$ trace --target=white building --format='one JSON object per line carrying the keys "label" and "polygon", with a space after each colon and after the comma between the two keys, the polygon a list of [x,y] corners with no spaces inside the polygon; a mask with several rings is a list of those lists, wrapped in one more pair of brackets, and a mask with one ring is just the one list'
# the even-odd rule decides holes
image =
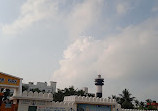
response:
{"label": "white building", "polygon": [[52,93],[56,92],[56,82],[50,81],[50,83],[48,86],[47,82],[37,82],[37,84],[32,83],[34,82],[30,82],[27,84],[23,84],[23,86],[28,86],[28,91],[32,89],[36,89],[37,88],[41,91],[47,92],[48,93]]}
{"label": "white building", "polygon": [[84,87],[80,90],[82,90],[85,92],[85,96],[86,95],[89,96],[87,95],[95,96],[95,94],[93,93],[89,93],[88,91],[88,87]]}

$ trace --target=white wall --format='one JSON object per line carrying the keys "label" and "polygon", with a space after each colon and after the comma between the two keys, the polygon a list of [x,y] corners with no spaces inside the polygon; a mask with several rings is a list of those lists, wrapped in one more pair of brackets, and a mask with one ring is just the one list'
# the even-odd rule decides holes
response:
{"label": "white wall", "polygon": [[44,91],[48,93],[52,93],[56,92],[56,82],[50,81],[50,85],[47,85],[47,82],[37,82],[37,84],[32,83],[34,82],[29,82],[29,84],[23,84],[29,87],[28,92],[30,89],[34,89],[37,88],[42,91],[42,90],[46,90]]}
{"label": "white wall", "polygon": [[69,96],[65,97],[63,102],[56,102],[52,101],[51,103],[52,94],[42,93],[32,92],[28,92],[24,91],[21,97],[18,97],[16,98],[20,98],[18,107],[18,111],[28,111],[29,106],[37,106],[37,111],[71,111],[71,109],[73,109],[72,111],[77,111],[77,104],[85,104],[100,105],[111,106],[112,110],[113,111],[142,111],[144,110],[126,109],[121,109],[121,106],[118,104],[117,104],[116,100],[112,99],[101,98],[91,97],[72,96]]}

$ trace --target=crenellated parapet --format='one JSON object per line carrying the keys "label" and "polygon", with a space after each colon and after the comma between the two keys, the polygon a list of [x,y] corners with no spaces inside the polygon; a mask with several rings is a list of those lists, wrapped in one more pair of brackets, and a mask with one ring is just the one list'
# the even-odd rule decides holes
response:
{"label": "crenellated parapet", "polygon": [[24,91],[21,96],[13,96],[12,99],[23,99],[36,100],[50,101],[54,100],[53,99],[53,97],[52,93],[45,93],[39,92],[41,93],[36,92],[28,91],[30,92]]}
{"label": "crenellated parapet", "polygon": [[75,107],[76,106],[74,102],[56,102],[52,101],[50,105],[52,106],[59,107]]}
{"label": "crenellated parapet", "polygon": [[70,102],[71,104],[71,101],[74,105],[77,104],[91,104],[96,105],[94,104],[99,105],[108,105],[112,106],[112,111],[158,111],[156,110],[144,110],[130,109],[122,109],[120,104],[117,103],[115,99],[100,98],[92,97],[77,96],[67,96],[65,97],[64,98],[64,102],[66,103]]}
{"label": "crenellated parapet", "polygon": [[[116,100],[114,99],[99,98],[93,97],[75,96],[68,96],[64,97],[64,101],[62,102],[57,102],[53,101],[53,95],[50,93],[45,93],[39,92],[41,93],[35,92],[33,93],[31,90],[30,92],[24,91],[22,94],[22,96],[13,96],[13,101],[15,98],[15,100],[19,99],[18,106],[18,111],[28,111],[29,106],[37,106],[37,110],[39,111],[43,111],[47,110],[52,111],[77,111],[79,110],[77,109],[82,107],[82,104],[84,108],[87,105],[89,108],[94,105],[94,107],[99,108],[101,104],[106,110],[106,107],[108,111],[109,107],[111,111],[157,111],[155,110],[145,110],[127,109],[122,109],[120,104],[117,104]],[[85,103],[85,106],[84,105]]]}
{"label": "crenellated parapet", "polygon": [[158,111],[156,110],[144,110],[132,109],[120,109],[123,111]]}
{"label": "crenellated parapet", "polygon": [[64,102],[69,102],[80,103],[95,104],[112,105],[116,105],[117,104],[115,99],[111,99],[101,98],[91,97],[77,96],[67,96],[65,97],[64,98]]}

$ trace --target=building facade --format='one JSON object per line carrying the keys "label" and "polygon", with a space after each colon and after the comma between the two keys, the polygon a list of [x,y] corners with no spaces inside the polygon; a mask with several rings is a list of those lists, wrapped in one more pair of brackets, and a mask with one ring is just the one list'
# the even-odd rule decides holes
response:
{"label": "building facade", "polygon": [[28,84],[24,84],[22,85],[28,87],[28,91],[32,90],[30,89],[34,89],[38,88],[40,91],[48,93],[55,93],[56,91],[56,82],[52,81],[51,80],[49,86],[47,82],[37,82],[37,84],[32,83],[34,82],[29,82]]}

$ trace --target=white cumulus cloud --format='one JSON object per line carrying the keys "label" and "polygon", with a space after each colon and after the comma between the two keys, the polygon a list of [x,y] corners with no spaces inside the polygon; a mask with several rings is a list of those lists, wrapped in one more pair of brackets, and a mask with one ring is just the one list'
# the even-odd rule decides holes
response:
{"label": "white cumulus cloud", "polygon": [[29,27],[34,23],[39,21],[45,18],[49,17],[53,15],[57,12],[57,4],[56,2],[52,2],[49,0],[27,0],[21,8],[20,14],[19,16],[13,23],[9,24],[3,25],[2,29],[3,33],[8,34],[16,34]]}
{"label": "white cumulus cloud", "polygon": [[104,1],[102,0],[85,0],[83,3],[77,4],[69,14],[68,18],[67,19],[66,23],[69,29],[69,33],[71,37],[75,37],[79,35],[92,25],[95,21],[96,23],[97,18],[100,16],[100,12],[102,8],[102,5]]}
{"label": "white cumulus cloud", "polygon": [[[78,35],[84,31],[92,25],[99,16],[100,15],[100,11],[103,0],[93,0],[95,1],[87,0],[81,2],[73,3],[72,2],[71,10],[66,11],[64,11],[68,9],[63,6],[66,4],[66,1],[64,0],[60,1],[56,0],[53,1],[49,0],[27,0],[22,6],[21,8],[19,17],[12,23],[10,24],[5,24],[2,26],[2,30],[4,34],[6,34],[13,35],[18,33],[29,28],[35,23],[39,23],[43,20],[47,21],[53,21],[55,18],[55,20],[60,22],[63,23],[64,27],[67,27],[68,32],[70,37],[72,38]],[[61,6],[62,6],[64,7],[62,9]]]}
{"label": "white cumulus cloud", "polygon": [[[127,84],[135,84],[136,81],[139,81],[141,84],[141,79],[150,76],[149,80],[153,80],[157,74],[154,72],[158,72],[157,65],[158,67],[158,47],[157,43],[158,39],[158,34],[157,30],[158,26],[158,19],[156,18],[154,19],[150,19],[136,26],[130,26],[124,29],[121,33],[107,39],[101,40],[96,40],[90,37],[85,37],[76,39],[72,44],[68,46],[64,53],[64,58],[60,62],[60,68],[54,72],[53,77],[52,75],[53,80],[58,81],[58,87],[65,87],[73,85],[80,87],[88,86],[92,90],[94,86],[93,81],[97,74],[101,74],[106,79],[117,79],[121,78],[136,77],[138,76],[138,80],[131,78],[132,82],[130,80]],[[157,86],[153,87],[158,91]],[[109,83],[111,84],[116,85],[116,83]],[[143,82],[148,87],[147,83]],[[122,82],[120,80],[117,84]],[[124,86],[127,86],[125,82]],[[144,90],[148,90],[146,87]],[[142,87],[138,85],[137,87]],[[156,93],[155,94],[156,97]]]}
{"label": "white cumulus cloud", "polygon": [[127,2],[121,2],[123,3],[118,3],[116,6],[116,8],[117,14],[121,15],[125,14],[129,11],[130,7],[129,3]]}

